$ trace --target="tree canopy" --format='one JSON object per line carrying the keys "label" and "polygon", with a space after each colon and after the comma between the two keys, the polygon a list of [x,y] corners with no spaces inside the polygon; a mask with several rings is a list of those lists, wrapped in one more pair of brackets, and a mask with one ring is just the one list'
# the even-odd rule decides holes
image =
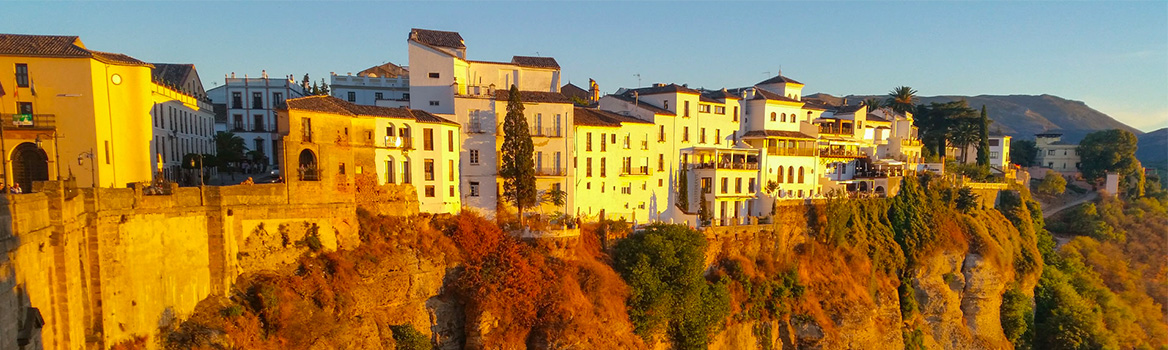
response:
{"label": "tree canopy", "polygon": [[500,152],[502,161],[499,172],[500,176],[504,179],[504,197],[509,200],[517,207],[521,223],[524,208],[535,205],[537,201],[537,195],[533,155],[533,145],[528,124],[523,112],[524,109],[517,86],[512,85],[509,94],[509,98],[503,126],[504,138]]}
{"label": "tree canopy", "polygon": [[1023,167],[1033,166],[1036,160],[1037,150],[1035,141],[1029,140],[1020,140],[1016,139],[1011,141],[1010,148],[1010,162]]}
{"label": "tree canopy", "polygon": [[1077,149],[1081,162],[1080,170],[1084,178],[1090,181],[1101,181],[1108,172],[1119,173],[1122,182],[1126,177],[1136,175],[1142,171],[1141,164],[1135,155],[1138,140],[1134,134],[1126,130],[1113,129],[1089,133],[1080,143]]}

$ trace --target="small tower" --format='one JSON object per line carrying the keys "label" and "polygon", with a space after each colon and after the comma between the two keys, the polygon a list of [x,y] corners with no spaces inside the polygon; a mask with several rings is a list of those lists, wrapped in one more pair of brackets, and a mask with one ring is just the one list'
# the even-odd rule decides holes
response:
{"label": "small tower", "polygon": [[599,98],[599,90],[598,85],[594,79],[590,79],[589,98],[590,102],[598,102]]}

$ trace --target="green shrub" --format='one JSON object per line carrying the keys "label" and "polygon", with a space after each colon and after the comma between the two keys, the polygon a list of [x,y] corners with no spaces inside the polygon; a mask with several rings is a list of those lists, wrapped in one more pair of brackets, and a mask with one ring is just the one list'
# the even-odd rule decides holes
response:
{"label": "green shrub", "polygon": [[429,350],[433,349],[431,342],[429,337],[417,330],[410,324],[402,324],[400,325],[390,325],[392,336],[395,341],[396,345],[395,349],[400,350]]}
{"label": "green shrub", "polygon": [[642,231],[619,242],[614,249],[614,268],[629,285],[632,290],[628,301],[629,315],[636,333],[647,340],[662,330],[666,330],[679,349],[704,348],[711,335],[722,326],[729,314],[729,293],[724,282],[710,283],[703,277],[705,269],[704,256],[706,241],[702,235],[686,226],[656,223],[648,226]]}
{"label": "green shrub", "polygon": [[1015,349],[1023,350],[1032,348],[1031,343],[1031,339],[1033,336],[1033,308],[1030,298],[1026,296],[1018,285],[1014,285],[1011,289],[1007,290],[1004,294],[1002,303],[1000,307],[1000,319],[1003,330],[1007,338],[1015,345]]}
{"label": "green shrub", "polygon": [[1047,170],[1045,177],[1039,184],[1037,190],[1038,192],[1050,195],[1061,195],[1066,191],[1067,183],[1065,179],[1058,173],[1052,170]]}

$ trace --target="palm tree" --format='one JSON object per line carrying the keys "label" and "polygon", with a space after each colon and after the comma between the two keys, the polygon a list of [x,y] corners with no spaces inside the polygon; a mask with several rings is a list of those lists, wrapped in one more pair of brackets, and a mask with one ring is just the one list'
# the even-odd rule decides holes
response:
{"label": "palm tree", "polygon": [[950,142],[961,151],[960,163],[966,163],[968,154],[968,146],[977,142],[981,139],[980,132],[979,118],[964,117],[955,119],[950,130]]}
{"label": "palm tree", "polygon": [[219,132],[213,137],[216,145],[216,155],[219,162],[219,166],[226,169],[220,169],[226,171],[231,175],[234,181],[234,174],[232,164],[241,161],[247,149],[245,141],[240,137],[230,132]]}
{"label": "palm tree", "polygon": [[873,111],[882,107],[883,107],[883,103],[877,98],[873,97],[863,100],[862,104],[867,107],[869,111]]}
{"label": "palm tree", "polygon": [[917,91],[907,86],[901,86],[893,89],[888,95],[889,96],[886,100],[885,105],[891,108],[898,113],[904,113],[913,111],[915,107]]}

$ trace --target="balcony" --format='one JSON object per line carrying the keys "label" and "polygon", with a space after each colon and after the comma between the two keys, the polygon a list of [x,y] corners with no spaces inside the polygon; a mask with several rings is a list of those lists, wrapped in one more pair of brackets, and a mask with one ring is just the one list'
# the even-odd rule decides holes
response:
{"label": "balcony", "polygon": [[298,169],[299,181],[320,181],[320,173],[319,169],[315,168],[304,168]]}
{"label": "balcony", "polygon": [[901,145],[906,146],[919,146],[921,145],[921,141],[919,139],[911,138],[905,138],[901,140]]}
{"label": "balcony", "polygon": [[536,176],[565,176],[566,172],[564,168],[558,167],[536,167],[535,172]]}
{"label": "balcony", "polygon": [[533,127],[531,130],[531,136],[536,137],[541,137],[558,138],[563,136],[561,129],[552,127],[545,127],[541,128],[537,127]]}
{"label": "balcony", "polygon": [[413,149],[412,144],[412,138],[408,136],[386,136],[382,147],[388,148],[397,149]]}
{"label": "balcony", "polygon": [[626,167],[622,169],[621,176],[632,176],[649,175],[649,166],[640,166],[638,167]]}
{"label": "balcony", "polygon": [[739,170],[758,170],[759,166],[758,163],[737,162],[708,162],[704,163],[696,163],[692,164],[692,169],[716,169]]}
{"label": "balcony", "polygon": [[862,158],[867,157],[865,154],[857,150],[849,149],[832,149],[829,148],[825,149],[820,149],[819,154],[822,157],[829,157],[852,158]]}
{"label": "balcony", "polygon": [[812,148],[800,148],[778,147],[768,147],[767,150],[768,155],[777,156],[816,156],[816,149]]}
{"label": "balcony", "polygon": [[838,135],[842,134],[846,135],[850,135],[854,134],[854,129],[851,127],[837,127],[834,125],[820,125],[819,130],[819,134],[833,134]]}

